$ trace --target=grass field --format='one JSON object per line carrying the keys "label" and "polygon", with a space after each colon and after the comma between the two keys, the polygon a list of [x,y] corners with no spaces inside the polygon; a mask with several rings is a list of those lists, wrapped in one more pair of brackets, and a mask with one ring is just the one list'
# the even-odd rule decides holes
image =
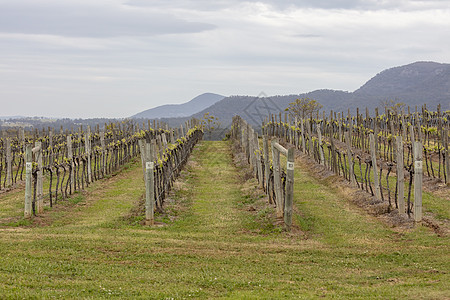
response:
{"label": "grass field", "polygon": [[[279,225],[269,226],[264,214],[270,215],[270,207],[256,213],[247,208],[260,200],[243,192],[244,183],[232,161],[229,142],[204,142],[197,146],[181,179],[176,185],[168,207],[171,214],[158,216],[167,225],[149,228],[139,225],[138,218],[127,217],[142,197],[144,190],[141,166],[137,163],[131,164],[117,176],[92,184],[84,194],[78,194],[69,201],[60,202],[57,208],[46,211],[45,217],[37,219],[30,226],[0,226],[0,294],[2,299],[17,298],[127,298],[160,299],[218,298],[229,299],[309,299],[313,298],[450,299],[450,249],[448,237],[439,237],[431,229],[419,225],[408,231],[395,230],[350,204],[345,194],[316,179],[303,169],[300,162],[296,163],[294,204],[299,214],[295,216],[295,229],[293,233],[281,232]],[[13,206],[7,196],[1,195],[0,202]],[[7,213],[0,206],[0,217]]]}

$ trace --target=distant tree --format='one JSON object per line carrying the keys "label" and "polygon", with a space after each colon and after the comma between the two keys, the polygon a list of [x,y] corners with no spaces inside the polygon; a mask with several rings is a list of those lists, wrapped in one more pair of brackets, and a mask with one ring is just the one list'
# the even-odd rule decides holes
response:
{"label": "distant tree", "polygon": [[313,99],[307,98],[303,98],[301,99],[297,99],[293,102],[291,102],[287,108],[284,110],[289,112],[289,114],[293,117],[304,118],[308,116],[318,112],[319,110],[323,108],[324,107],[320,103]]}
{"label": "distant tree", "polygon": [[381,101],[381,103],[382,107],[387,109],[396,114],[398,114],[402,112],[406,105],[402,102],[398,102],[394,100],[383,100],[385,101]]}
{"label": "distant tree", "polygon": [[208,132],[210,137],[211,137],[212,130],[213,131],[219,128],[220,128],[221,123],[220,123],[218,118],[213,116],[213,115],[208,112],[204,114],[201,120],[202,129]]}

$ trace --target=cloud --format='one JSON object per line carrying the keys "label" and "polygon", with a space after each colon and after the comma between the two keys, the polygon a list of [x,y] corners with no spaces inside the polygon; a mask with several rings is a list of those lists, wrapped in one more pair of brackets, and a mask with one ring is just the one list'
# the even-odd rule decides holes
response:
{"label": "cloud", "polygon": [[146,7],[152,6],[163,7],[174,7],[206,11],[210,11],[219,10],[244,3],[256,4],[260,3],[267,4],[277,9],[285,10],[290,9],[334,9],[357,10],[383,10],[387,9],[406,10],[441,9],[450,7],[449,1],[445,0],[398,0],[390,1],[368,0],[317,0],[313,1],[309,0],[251,0],[244,1],[234,0],[223,1],[219,0],[212,1],[208,0],[174,0],[170,1],[160,0],[129,0],[126,4],[131,6]]}
{"label": "cloud", "polygon": [[191,33],[214,29],[215,25],[199,22],[190,22],[159,10],[145,9],[139,9],[122,5],[104,5],[84,3],[53,1],[42,2],[38,1],[11,1],[0,5],[0,32],[7,33],[12,33],[82,37],[94,37],[98,38],[122,36],[150,36],[164,34]]}
{"label": "cloud", "polygon": [[206,91],[227,95],[234,94],[258,95],[262,90],[269,95],[300,93],[322,88],[355,90],[371,77],[386,68],[423,60],[447,62],[450,55],[450,1],[258,1],[155,0],[149,1],[127,0],[16,0],[12,1],[0,0],[0,99],[8,99],[8,107],[2,107],[2,114],[20,114],[89,117],[101,116],[124,117],[161,104],[184,102]]}

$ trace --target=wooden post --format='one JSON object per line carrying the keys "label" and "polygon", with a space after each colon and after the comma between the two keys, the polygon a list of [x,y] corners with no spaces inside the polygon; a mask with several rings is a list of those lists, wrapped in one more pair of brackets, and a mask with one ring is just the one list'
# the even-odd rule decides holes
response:
{"label": "wooden post", "polygon": [[48,148],[49,152],[49,162],[47,162],[51,165],[53,165],[53,133],[53,129],[51,128],[49,128],[49,133],[48,131],[49,139],[49,144]]}
{"label": "wooden post", "polygon": [[302,149],[303,153],[306,153],[306,143],[305,139],[304,124],[304,120],[302,117],[301,122],[301,133],[302,145]]}
{"label": "wooden post", "polygon": [[398,191],[397,195],[398,203],[398,211],[400,215],[404,215],[406,213],[405,211],[404,190],[404,172],[403,168],[404,168],[403,146],[403,144],[402,137],[397,136],[396,138],[397,146],[397,183]]}
{"label": "wooden post", "polygon": [[171,144],[175,144],[174,131],[173,129],[170,129],[169,135],[170,137],[170,142]]}
{"label": "wooden post", "polygon": [[377,162],[376,158],[375,145],[374,136],[371,132],[369,135],[372,164],[374,181],[375,191],[375,196],[377,200],[381,200],[381,193],[379,180],[377,170]]}
{"label": "wooden post", "polygon": [[148,149],[150,149],[148,160],[149,158],[149,161],[155,161],[157,160],[156,145],[156,140],[154,139],[152,139],[149,144],[148,142],[147,145]]}
{"label": "wooden post", "polygon": [[165,132],[164,134],[163,132],[161,136],[164,149],[164,151],[167,147],[167,143],[168,145],[167,140]]}
{"label": "wooden post", "polygon": [[145,157],[144,155],[145,162],[152,161],[152,162],[154,161],[153,156],[152,150],[151,143],[147,142],[144,140],[144,149]]}
{"label": "wooden post", "polygon": [[36,142],[35,143],[35,148],[33,149],[35,153],[35,159],[37,163],[37,173],[36,192],[36,213],[42,213],[43,211],[43,173],[42,152],[42,143],[38,141]]}
{"label": "wooden post", "polygon": [[248,139],[249,150],[250,160],[250,164],[253,169],[253,173],[255,178],[257,177],[257,166],[255,150],[256,152],[256,146],[254,140],[254,132],[253,128],[248,125]]}
{"label": "wooden post", "polygon": [[152,139],[151,142],[151,152],[153,156],[153,161],[158,160],[157,144],[157,140],[156,139]]}
{"label": "wooden post", "polygon": [[32,146],[30,145],[26,145],[25,155],[26,177],[25,175],[26,180],[25,189],[25,198],[24,217],[27,218],[31,218],[32,210]]}
{"label": "wooden post", "polygon": [[356,182],[354,174],[353,163],[353,157],[351,149],[349,137],[349,133],[345,131],[344,135],[347,148],[347,153],[349,165],[349,174],[350,178],[351,186],[356,187]]}
{"label": "wooden post", "polygon": [[274,187],[275,193],[276,211],[277,217],[283,217],[283,207],[282,203],[283,201],[281,196],[281,192],[280,187],[281,189],[280,167],[280,154],[278,150],[276,150],[274,145],[278,142],[276,140],[272,140],[271,144],[272,152],[273,169],[274,177]]}
{"label": "wooden post", "polygon": [[138,144],[141,156],[141,161],[144,177],[145,178],[146,171],[145,166],[146,166],[145,163],[147,160],[146,161],[145,148],[145,139],[139,139],[138,142]]}
{"label": "wooden post", "polygon": [[[441,106],[442,105],[438,104],[437,109],[437,118],[438,123],[437,128],[438,134],[442,134],[443,133],[442,130],[442,123]],[[439,139],[438,141],[438,147],[440,147],[440,145],[441,141]]]}
{"label": "wooden post", "polygon": [[[151,142],[150,149],[151,161],[156,161],[156,163],[159,163],[157,159],[157,150],[156,152],[157,147],[157,143],[156,139],[152,139]],[[156,199],[157,205],[160,209],[162,206],[161,200],[159,194],[159,189],[157,185],[156,184],[154,189],[156,194]]]}
{"label": "wooden post", "polygon": [[397,135],[394,127],[393,116],[394,118],[394,112],[393,112],[390,110],[388,110],[388,116],[387,114],[388,119],[388,123],[390,128],[390,131],[392,136],[396,136]]}
{"label": "wooden post", "polygon": [[24,153],[25,153],[26,149],[25,140],[25,132],[23,127],[21,127],[20,130],[20,136],[22,148]]}
{"label": "wooden post", "polygon": [[164,152],[163,149],[162,140],[161,135],[157,135],[157,139],[156,140],[159,150],[159,157],[162,161]]}
{"label": "wooden post", "polygon": [[291,122],[292,124],[292,119],[291,115],[289,115],[288,122],[288,129],[289,139],[289,143],[294,144],[293,139],[293,135],[292,126]]}
{"label": "wooden post", "polygon": [[101,166],[103,170],[103,176],[107,175],[106,174],[106,167],[107,165],[105,160],[106,158],[106,152],[105,137],[105,133],[103,129],[100,133],[100,141],[102,150],[101,161],[102,166]]}
{"label": "wooden post", "polygon": [[145,212],[145,216],[146,220],[145,221],[146,225],[154,225],[154,171],[154,162],[151,162],[147,161],[146,164],[146,193]]}
{"label": "wooden post", "polygon": [[377,157],[380,157],[378,142],[379,125],[378,124],[378,108],[376,108],[376,115],[373,120],[373,126],[375,141],[375,149]]}
{"label": "wooden post", "polygon": [[402,127],[403,139],[406,143],[407,135],[407,126],[404,115],[403,111],[402,109],[401,117]]}
{"label": "wooden post", "polygon": [[394,137],[398,136],[397,135],[397,133],[394,127],[393,116],[394,118],[394,112],[391,112],[389,109],[388,112],[388,120],[392,137],[392,145],[391,150],[393,154],[393,157],[394,161],[397,160],[396,155],[396,151],[394,151],[394,147],[393,145],[394,141]]}
{"label": "wooden post", "polygon": [[261,152],[259,147],[258,134],[257,132],[254,132],[254,142],[256,150],[255,157],[256,155],[256,160],[258,175],[258,180],[261,187],[264,188],[263,173],[261,161]]}
{"label": "wooden post", "polygon": [[243,122],[245,133],[245,150],[247,157],[248,162],[251,163],[250,144],[250,126],[248,123],[244,122]]}
{"label": "wooden post", "polygon": [[[269,192],[269,188],[268,190],[269,182],[270,165],[269,156],[268,137],[265,135],[263,135],[263,146],[264,162],[265,182],[265,190],[268,195]],[[271,199],[270,196],[269,199]]]}
{"label": "wooden post", "polygon": [[88,174],[87,183],[93,182],[92,181],[91,162],[91,148],[90,137],[91,131],[90,126],[87,126],[87,131],[85,135],[85,152],[87,156],[87,170]]}
{"label": "wooden post", "polygon": [[239,123],[240,125],[240,131],[239,129],[240,137],[240,144],[241,148],[244,153],[245,154],[246,154],[245,143],[245,129],[243,127],[241,122]]}
{"label": "wooden post", "polygon": [[309,144],[309,148],[310,154],[309,154],[313,159],[314,155],[313,148],[312,136],[311,129],[311,125],[308,119],[306,122],[306,126],[308,131]]}
{"label": "wooden post", "polygon": [[7,185],[8,187],[12,186],[13,181],[12,164],[11,144],[10,138],[6,138],[6,167],[7,167],[6,171]]}
{"label": "wooden post", "polygon": [[290,231],[292,224],[293,199],[294,179],[294,148],[288,149],[287,162],[286,186],[286,190],[284,210],[284,219],[286,226],[286,231]]}
{"label": "wooden post", "polygon": [[74,164],[73,157],[72,140],[71,135],[68,135],[67,138],[68,160],[69,159],[71,166],[70,177],[69,177],[71,189],[74,190],[75,186],[74,173]]}
{"label": "wooden post", "polygon": [[184,137],[185,133],[184,134],[184,129],[183,125],[180,125],[181,137],[179,138]]}
{"label": "wooden post", "polygon": [[352,137],[353,123],[350,112],[350,109],[348,109],[348,116],[349,134],[350,145],[352,145]]}
{"label": "wooden post", "polygon": [[320,160],[320,164],[323,165],[324,165],[324,154],[322,146],[322,137],[321,133],[320,124],[317,124],[316,129],[317,127],[317,131],[319,143],[319,148]]}
{"label": "wooden post", "polygon": [[422,128],[419,120],[417,120],[417,125],[418,137],[418,141],[420,141],[423,145],[424,143],[424,142],[422,134]]}
{"label": "wooden post", "polygon": [[420,141],[414,143],[414,187],[414,221],[418,222],[422,220],[422,179],[423,175],[422,162],[422,144]]}
{"label": "wooden post", "polygon": [[331,153],[331,162],[332,166],[331,168],[334,173],[338,174],[339,170],[339,167],[337,161],[336,148],[334,144],[333,132],[333,128],[331,126],[330,135]]}
{"label": "wooden post", "polygon": [[415,146],[414,148],[415,143],[414,128],[414,127],[412,124],[410,127],[410,132],[411,148],[413,159],[415,156],[414,157]]}
{"label": "wooden post", "polygon": [[446,184],[449,185],[450,185],[450,156],[449,149],[450,151],[449,145],[449,141],[448,134],[449,136],[449,131],[450,130],[446,129],[444,131],[443,129],[444,145],[445,164],[446,180]]}

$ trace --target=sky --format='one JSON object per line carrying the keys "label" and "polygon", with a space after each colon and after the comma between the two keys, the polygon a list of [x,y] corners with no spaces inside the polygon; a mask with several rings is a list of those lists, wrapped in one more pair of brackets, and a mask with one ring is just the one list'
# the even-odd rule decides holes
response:
{"label": "sky", "polygon": [[257,96],[262,92],[268,95],[298,94],[318,89],[355,90],[384,69],[420,61],[450,62],[450,0],[423,1],[351,0],[281,1],[145,0],[0,0],[0,116],[37,116],[79,118],[125,118],[144,110],[164,104],[186,102],[205,91],[225,95],[244,95]]}

